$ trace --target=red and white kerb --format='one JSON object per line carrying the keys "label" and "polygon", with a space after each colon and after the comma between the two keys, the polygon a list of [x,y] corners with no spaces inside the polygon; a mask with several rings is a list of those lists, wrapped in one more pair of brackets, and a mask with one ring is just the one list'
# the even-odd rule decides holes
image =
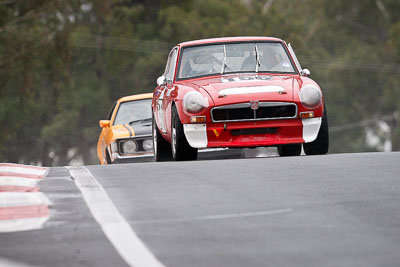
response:
{"label": "red and white kerb", "polygon": [[42,228],[43,224],[49,219],[49,208],[50,202],[39,189],[38,183],[43,179],[47,172],[47,168],[16,164],[0,163],[0,232],[8,232],[32,230]]}

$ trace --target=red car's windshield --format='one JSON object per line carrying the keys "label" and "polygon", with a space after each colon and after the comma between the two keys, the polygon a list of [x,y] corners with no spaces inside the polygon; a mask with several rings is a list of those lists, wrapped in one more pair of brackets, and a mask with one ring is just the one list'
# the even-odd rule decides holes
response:
{"label": "red car's windshield", "polygon": [[177,80],[188,79],[198,77],[220,74],[247,72],[260,72],[283,73],[295,73],[295,69],[292,62],[283,46],[281,42],[267,42],[261,43],[244,42],[240,43],[218,44],[205,45],[192,47],[183,47],[181,54],[179,68],[177,74]]}

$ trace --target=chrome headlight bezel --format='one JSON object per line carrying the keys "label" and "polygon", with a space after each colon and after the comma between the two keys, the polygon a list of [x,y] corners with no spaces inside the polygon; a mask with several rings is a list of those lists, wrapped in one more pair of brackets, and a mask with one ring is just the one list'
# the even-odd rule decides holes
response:
{"label": "chrome headlight bezel", "polygon": [[317,86],[313,85],[304,85],[299,92],[300,101],[303,106],[310,109],[315,109],[319,108],[322,104],[322,92]]}
{"label": "chrome headlight bezel", "polygon": [[186,93],[184,97],[183,98],[183,108],[185,112],[193,114],[199,113],[208,107],[208,99],[199,92],[195,91],[191,91],[191,92]]}
{"label": "chrome headlight bezel", "polygon": [[153,140],[151,139],[145,139],[144,141],[143,139],[142,145],[143,149],[148,152],[154,151],[153,150]]}
{"label": "chrome headlight bezel", "polygon": [[121,149],[123,154],[133,154],[137,152],[138,150],[138,143],[135,141],[131,139],[124,141],[121,144]]}

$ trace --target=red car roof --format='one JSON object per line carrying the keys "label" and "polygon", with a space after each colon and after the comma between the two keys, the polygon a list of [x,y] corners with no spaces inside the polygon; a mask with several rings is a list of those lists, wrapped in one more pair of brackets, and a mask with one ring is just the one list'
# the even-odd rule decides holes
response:
{"label": "red car roof", "polygon": [[184,42],[183,42],[177,45],[180,46],[189,46],[203,44],[209,43],[228,42],[252,41],[277,41],[282,42],[282,40],[278,38],[272,37],[251,36],[243,36],[241,37],[230,37],[214,38],[197,40]]}

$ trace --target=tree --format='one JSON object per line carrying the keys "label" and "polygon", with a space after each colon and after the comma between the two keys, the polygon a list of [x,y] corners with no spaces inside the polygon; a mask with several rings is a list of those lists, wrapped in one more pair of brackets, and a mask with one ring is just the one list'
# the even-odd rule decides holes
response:
{"label": "tree", "polygon": [[[367,137],[371,132],[379,136],[379,125],[386,123],[390,128],[392,150],[400,150],[400,126],[399,122],[400,98],[400,2],[396,0],[335,1],[321,0],[237,0],[233,1],[223,0],[164,0],[160,1],[136,0],[46,0],[34,1],[9,0],[0,2],[0,123],[0,161],[31,163],[47,165],[67,165],[72,161],[84,163],[97,163],[95,149],[99,131],[98,120],[105,118],[111,105],[117,98],[127,95],[153,91],[156,78],[163,73],[168,52],[177,43],[189,40],[214,37],[246,35],[277,36],[292,44],[303,66],[312,69],[312,76],[321,86],[324,92],[331,129],[331,152],[357,152],[381,149],[368,146]],[[387,138],[387,132],[381,136]]]}

